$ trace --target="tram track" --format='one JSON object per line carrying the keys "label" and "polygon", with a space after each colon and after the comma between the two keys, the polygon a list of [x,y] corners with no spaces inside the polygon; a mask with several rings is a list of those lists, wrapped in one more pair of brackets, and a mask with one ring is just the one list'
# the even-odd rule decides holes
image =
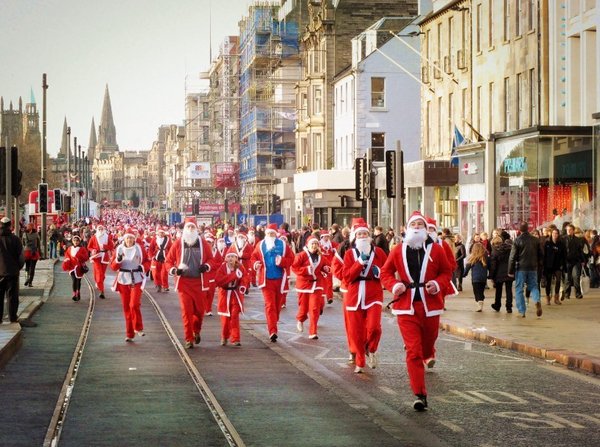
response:
{"label": "tram track", "polygon": [[[203,377],[179,340],[162,309],[150,292],[145,289],[143,294],[148,299],[165,331],[194,384],[223,435],[229,447],[245,447],[245,443],[230,420]],[[85,274],[85,281],[90,293],[90,298],[86,316],[72,357],[55,407],[43,443],[43,447],[58,447],[60,439],[75,386],[78,373],[80,369],[94,314],[96,301],[93,284]]]}

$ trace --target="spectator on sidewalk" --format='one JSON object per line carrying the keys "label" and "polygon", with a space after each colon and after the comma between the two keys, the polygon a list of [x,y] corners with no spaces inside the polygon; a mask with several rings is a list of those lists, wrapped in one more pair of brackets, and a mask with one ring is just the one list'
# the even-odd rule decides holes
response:
{"label": "spectator on sidewalk", "polygon": [[0,324],[4,314],[4,306],[5,296],[8,295],[8,312],[10,323],[17,322],[18,318],[19,294],[19,273],[25,263],[22,244],[18,236],[14,235],[11,231],[11,220],[5,217],[0,220]]}
{"label": "spectator on sidewalk", "polygon": [[33,287],[32,283],[35,275],[35,270],[37,262],[40,258],[40,239],[39,234],[36,230],[35,226],[30,222],[27,226],[22,238],[22,244],[24,249],[24,253],[26,272],[26,277],[25,286]]}
{"label": "spectator on sidewalk", "polygon": [[[531,235],[535,237],[540,245],[540,249],[542,250],[542,255],[540,259],[540,263],[538,267],[537,276],[537,281],[538,289],[541,295],[542,286],[541,282],[543,277],[543,252],[545,244],[545,239],[542,239],[540,232],[536,229],[531,230]],[[531,290],[528,286],[526,288],[525,296],[528,302],[531,295]]]}
{"label": "spectator on sidewalk", "polygon": [[495,302],[490,306],[497,312],[501,311],[502,289],[505,288],[506,292],[506,302],[505,307],[507,313],[512,313],[513,295],[512,290],[513,278],[508,275],[508,269],[510,253],[512,248],[512,241],[508,232],[502,231],[500,236],[495,237],[492,241],[492,252],[490,260],[490,278],[493,280],[495,288]]}
{"label": "spectator on sidewalk", "polygon": [[560,233],[558,229],[554,228],[551,233],[551,237],[545,242],[544,250],[543,273],[544,271],[546,298],[547,304],[550,305],[552,297],[552,280],[555,279],[554,294],[554,300],[555,304],[562,304],[559,298],[559,294],[563,270],[565,269],[565,264],[566,254],[564,245],[560,237]]}
{"label": "spectator on sidewalk", "polygon": [[49,247],[49,258],[54,259],[58,258],[59,233],[55,225],[53,223],[49,228],[48,237],[49,243],[48,241]]}
{"label": "spectator on sidewalk", "polygon": [[342,243],[344,240],[344,236],[343,236],[338,224],[334,223],[333,225],[332,223],[330,230],[331,238],[332,242],[334,242],[338,244]]}
{"label": "spectator on sidewalk", "polygon": [[513,243],[509,259],[508,276],[516,278],[516,284],[515,288],[516,296],[516,305],[521,317],[526,317],[526,307],[524,294],[524,290],[525,283],[530,291],[536,307],[536,316],[542,317],[542,308],[540,300],[540,293],[538,285],[537,276],[539,265],[542,260],[542,251],[538,239],[530,234],[527,222],[523,222],[520,226],[520,234]]}
{"label": "spectator on sidewalk", "polygon": [[374,229],[374,237],[373,239],[374,245],[380,248],[385,252],[386,256],[389,255],[389,243],[386,237],[383,232],[383,227],[377,225]]}
{"label": "spectator on sidewalk", "polygon": [[463,290],[462,285],[464,273],[464,268],[466,256],[466,249],[463,243],[462,235],[458,234],[455,237],[454,248],[457,267],[453,275],[453,280],[457,286],[457,289],[459,292]]}
{"label": "spectator on sidewalk", "polygon": [[465,278],[472,269],[471,278],[475,300],[477,304],[476,312],[480,312],[483,310],[484,300],[485,299],[484,292],[488,275],[489,258],[483,244],[479,243],[475,243],[467,260],[467,264],[463,275]]}
{"label": "spectator on sidewalk", "polygon": [[570,299],[571,287],[575,287],[575,295],[578,299],[583,298],[580,283],[581,268],[586,259],[584,252],[584,240],[575,235],[575,226],[569,223],[566,228],[567,234],[563,239],[566,253],[566,269],[564,277],[563,292],[561,299],[562,302],[565,298]]}

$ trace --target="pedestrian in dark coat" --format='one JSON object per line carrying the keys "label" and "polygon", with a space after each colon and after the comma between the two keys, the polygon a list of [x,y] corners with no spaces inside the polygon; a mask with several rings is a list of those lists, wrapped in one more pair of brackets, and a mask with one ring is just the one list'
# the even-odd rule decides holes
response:
{"label": "pedestrian in dark coat", "polygon": [[562,304],[559,298],[559,294],[563,271],[566,271],[566,250],[558,229],[552,229],[551,237],[545,243],[544,249],[543,272],[545,279],[546,300],[548,305],[551,303],[552,293],[552,280],[555,279],[554,296],[554,302],[559,305]]}
{"label": "pedestrian in dark coat", "polygon": [[39,234],[36,230],[35,226],[30,222],[26,227],[26,229],[22,237],[22,243],[24,250],[25,263],[27,276],[24,286],[34,287],[32,283],[35,275],[35,270],[37,262],[40,258],[40,239]]}
{"label": "pedestrian in dark coat", "polygon": [[471,252],[466,265],[464,274],[465,278],[472,269],[471,278],[474,294],[477,305],[476,311],[479,312],[483,311],[484,293],[485,287],[488,276],[489,257],[482,243],[474,243],[471,249]]}
{"label": "pedestrian in dark coat", "polygon": [[6,294],[8,294],[8,311],[10,322],[17,322],[18,318],[19,292],[19,274],[25,263],[22,244],[18,236],[14,235],[11,231],[11,220],[5,217],[0,220],[0,323],[4,312],[4,299]]}
{"label": "pedestrian in dark coat", "polygon": [[389,247],[389,243],[384,233],[383,232],[383,228],[380,226],[376,226],[374,229],[374,240],[373,238],[374,245],[380,248],[384,251],[386,255],[389,255],[390,250]]}
{"label": "pedestrian in dark coat", "polygon": [[498,313],[501,308],[502,290],[505,286],[506,294],[506,313],[512,313],[512,306],[513,298],[512,287],[514,278],[508,276],[508,266],[510,254],[512,247],[512,242],[508,233],[504,230],[499,237],[495,237],[492,241],[492,252],[490,260],[490,279],[494,280],[495,288],[495,302],[490,306]]}
{"label": "pedestrian in dark coat", "polygon": [[455,283],[457,286],[457,291],[462,291],[462,284],[464,273],[466,253],[466,249],[463,243],[461,235],[457,234],[455,237],[454,248],[457,267],[453,275]]}

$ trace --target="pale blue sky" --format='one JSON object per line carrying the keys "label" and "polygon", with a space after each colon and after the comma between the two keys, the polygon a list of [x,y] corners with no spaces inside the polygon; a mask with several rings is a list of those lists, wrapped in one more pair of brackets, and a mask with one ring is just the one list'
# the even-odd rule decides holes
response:
{"label": "pale blue sky", "polygon": [[[187,74],[188,90],[193,87],[193,79],[209,67],[209,0],[0,0],[0,62],[0,95],[4,97],[6,108],[11,100],[16,108],[19,96],[28,103],[32,86],[41,117],[42,93],[41,82],[44,71],[48,76],[48,153],[55,155],[60,145],[63,120],[65,115],[83,150],[87,147],[92,116],[99,125],[105,83],[109,85],[118,143],[121,150],[149,150],[161,124],[181,124],[184,117],[184,100]],[[249,0],[212,0],[212,14],[213,58],[224,36],[238,34],[238,22],[247,11]]]}

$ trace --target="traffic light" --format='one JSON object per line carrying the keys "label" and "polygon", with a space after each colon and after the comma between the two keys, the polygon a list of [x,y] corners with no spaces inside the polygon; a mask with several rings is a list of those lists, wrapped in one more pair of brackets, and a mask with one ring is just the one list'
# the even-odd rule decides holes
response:
{"label": "traffic light", "polygon": [[355,199],[361,201],[365,199],[365,179],[367,171],[366,159],[362,157],[355,160]]}
{"label": "traffic light", "polygon": [[0,147],[0,195],[3,196],[6,194],[6,148],[4,147]]}
{"label": "traffic light", "polygon": [[272,212],[273,214],[280,213],[281,211],[281,200],[280,196],[276,195],[273,195],[272,198]]}
{"label": "traffic light", "polygon": [[55,211],[59,211],[62,210],[62,200],[61,190],[59,189],[54,189],[55,210]]}
{"label": "traffic light", "polygon": [[18,150],[16,146],[12,146],[11,149],[11,195],[15,197],[19,197],[22,191],[22,187],[21,183],[22,179],[22,172],[18,168]]}
{"label": "traffic light", "polygon": [[385,156],[386,194],[388,198],[396,198],[396,151],[386,151]]}
{"label": "traffic light", "polygon": [[71,196],[65,194],[62,199],[62,210],[65,212],[71,212]]}
{"label": "traffic light", "polygon": [[340,204],[341,208],[346,208],[348,203],[348,197],[345,195],[340,195]]}
{"label": "traffic light", "polygon": [[48,207],[48,184],[46,183],[40,183],[38,186],[38,201],[39,207],[38,212],[42,213],[46,213],[49,212]]}

